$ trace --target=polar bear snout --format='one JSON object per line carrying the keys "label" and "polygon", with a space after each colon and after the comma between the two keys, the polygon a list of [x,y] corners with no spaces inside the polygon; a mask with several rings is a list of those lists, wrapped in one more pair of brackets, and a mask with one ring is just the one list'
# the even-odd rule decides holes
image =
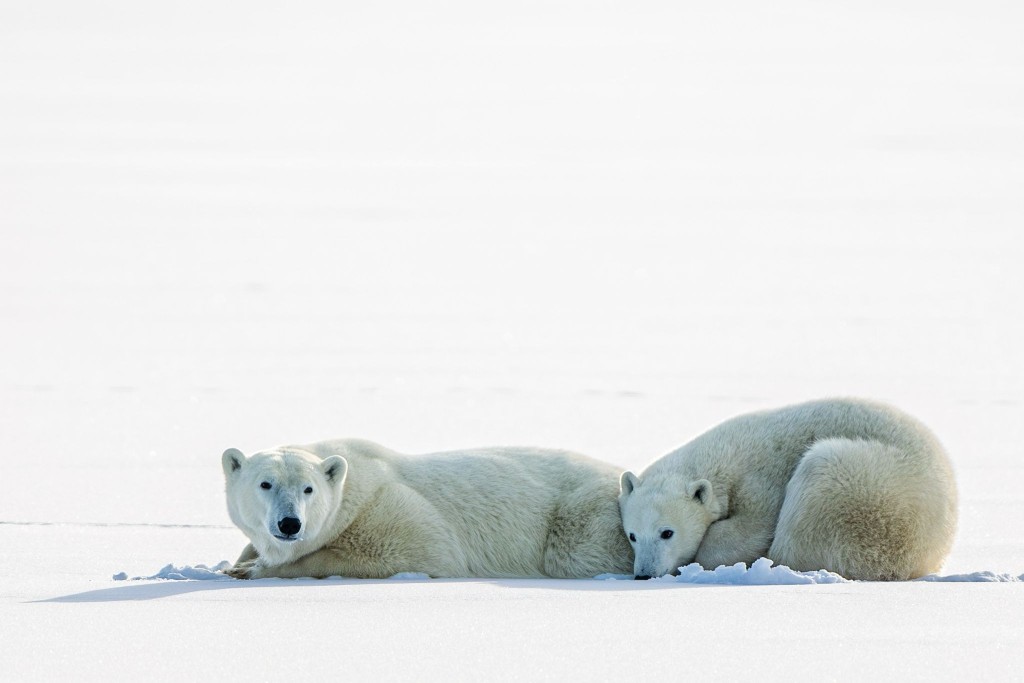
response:
{"label": "polar bear snout", "polygon": [[300,531],[302,527],[302,523],[297,517],[287,516],[277,521],[277,526],[280,532],[289,540],[295,540],[294,538]]}
{"label": "polar bear snout", "polygon": [[267,525],[270,535],[278,541],[288,543],[303,540],[305,528],[302,512],[292,505],[283,505],[272,511]]}

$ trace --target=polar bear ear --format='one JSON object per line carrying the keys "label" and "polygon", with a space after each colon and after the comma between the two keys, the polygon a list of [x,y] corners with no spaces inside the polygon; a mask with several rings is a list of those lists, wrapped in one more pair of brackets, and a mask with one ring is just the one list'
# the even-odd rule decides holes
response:
{"label": "polar bear ear", "polygon": [[639,487],[639,480],[637,476],[630,471],[624,471],[620,477],[620,497],[625,497],[631,494],[635,488]]}
{"label": "polar bear ear", "polygon": [[321,468],[328,481],[339,486],[344,483],[347,474],[348,464],[345,458],[339,455],[333,455],[324,459],[321,464]]}
{"label": "polar bear ear", "polygon": [[707,505],[711,499],[713,491],[711,483],[705,479],[699,479],[689,483],[686,490],[689,497],[696,500],[702,504]]}
{"label": "polar bear ear", "polygon": [[224,470],[225,476],[230,478],[240,469],[246,461],[246,456],[239,450],[235,448],[229,448],[222,454],[222,465]]}

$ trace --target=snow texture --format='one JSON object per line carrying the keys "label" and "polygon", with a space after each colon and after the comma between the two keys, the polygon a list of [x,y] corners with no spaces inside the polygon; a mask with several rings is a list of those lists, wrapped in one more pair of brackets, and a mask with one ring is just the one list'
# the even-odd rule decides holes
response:
{"label": "snow texture", "polygon": [[[155,574],[148,576],[137,576],[130,579],[134,581],[143,580],[165,579],[170,580],[232,580],[232,577],[225,575],[224,571],[232,566],[231,562],[224,560],[211,567],[204,564],[200,564],[193,566],[183,566],[179,567],[169,563]],[[118,581],[129,579],[126,572],[119,572],[112,577]]]}
{"label": "snow texture", "polygon": [[[680,568],[678,575],[659,577],[650,580],[652,584],[665,583],[680,583],[749,586],[754,585],[789,585],[846,583],[850,581],[839,575],[825,570],[799,572],[784,566],[774,566],[769,558],[759,558],[749,568],[743,563],[707,570],[695,562]],[[130,580],[235,580],[223,572],[232,565],[227,561],[222,561],[211,567],[203,564],[192,566],[178,566],[168,564],[153,575],[132,577]],[[946,576],[930,575],[917,580],[933,582],[1015,582],[1024,580],[1024,576],[1018,577],[1007,574],[998,574],[988,571]],[[428,574],[413,572],[404,572],[392,576],[387,580],[431,580]],[[632,575],[602,574],[594,578],[598,580],[633,580]],[[112,576],[115,581],[129,580],[127,573],[121,572]],[[344,577],[334,576],[324,580],[349,580]]]}
{"label": "snow texture", "polygon": [[[774,566],[769,558],[760,558],[749,567],[744,563],[737,563],[731,566],[720,566],[714,569],[705,569],[695,562],[679,568],[679,574],[653,578],[649,580],[652,585],[678,583],[714,585],[786,585],[846,583],[850,581],[839,575],[823,570],[804,572],[795,571],[785,566]],[[601,580],[634,580],[632,575],[605,574],[594,577]]]}
{"label": "snow texture", "polygon": [[657,581],[674,581],[684,583],[729,585],[787,585],[844,583],[848,580],[837,574],[823,570],[807,572],[797,572],[785,566],[773,566],[772,561],[766,558],[759,558],[748,568],[744,562],[729,566],[720,566],[712,570],[706,570],[696,562],[680,568],[678,576],[655,579]]}

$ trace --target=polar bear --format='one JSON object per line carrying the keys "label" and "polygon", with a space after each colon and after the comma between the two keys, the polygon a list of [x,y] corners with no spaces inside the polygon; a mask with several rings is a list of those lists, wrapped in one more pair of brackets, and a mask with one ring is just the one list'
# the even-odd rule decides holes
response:
{"label": "polar bear", "polygon": [[640,476],[624,471],[620,484],[620,504],[624,529],[635,551],[635,578],[665,575],[694,560],[707,569],[765,557],[796,570],[826,569],[855,580],[905,580],[938,571],[951,546],[957,525],[957,492],[951,465],[936,437],[923,424],[889,406],[856,398],[817,401],[734,417],[652,463]]}
{"label": "polar bear", "polygon": [[238,449],[228,449],[222,456],[230,518],[252,541],[228,573],[238,578],[343,576],[357,578],[384,578],[403,572],[420,572],[435,577],[535,577],[588,578],[603,573],[628,573],[633,565],[632,550],[623,533],[617,501],[620,469],[571,452],[528,448],[493,448],[408,457],[366,440],[343,439],[271,449],[247,457]]}

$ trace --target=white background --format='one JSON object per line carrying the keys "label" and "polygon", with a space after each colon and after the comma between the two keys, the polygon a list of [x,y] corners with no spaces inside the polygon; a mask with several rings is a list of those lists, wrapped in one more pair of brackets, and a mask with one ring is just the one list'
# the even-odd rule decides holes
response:
{"label": "white background", "polygon": [[961,488],[961,530],[944,572],[1024,572],[1024,322],[1020,313],[1024,282],[1024,6],[1013,2],[714,3],[475,2],[273,3],[180,2],[168,4],[40,1],[0,3],[0,417],[5,445],[0,488],[0,677],[15,679],[249,677],[550,680],[751,676],[805,680],[1004,678],[1024,676],[1022,584],[867,584],[743,588],[544,581],[114,583],[112,573],[153,574],[161,565],[233,560],[245,541],[226,518],[219,455],[229,445],[246,450],[338,436],[363,436],[409,453],[498,444],[563,446],[635,469],[735,413],[829,395],[859,395],[890,401],[930,423],[952,453]]}

